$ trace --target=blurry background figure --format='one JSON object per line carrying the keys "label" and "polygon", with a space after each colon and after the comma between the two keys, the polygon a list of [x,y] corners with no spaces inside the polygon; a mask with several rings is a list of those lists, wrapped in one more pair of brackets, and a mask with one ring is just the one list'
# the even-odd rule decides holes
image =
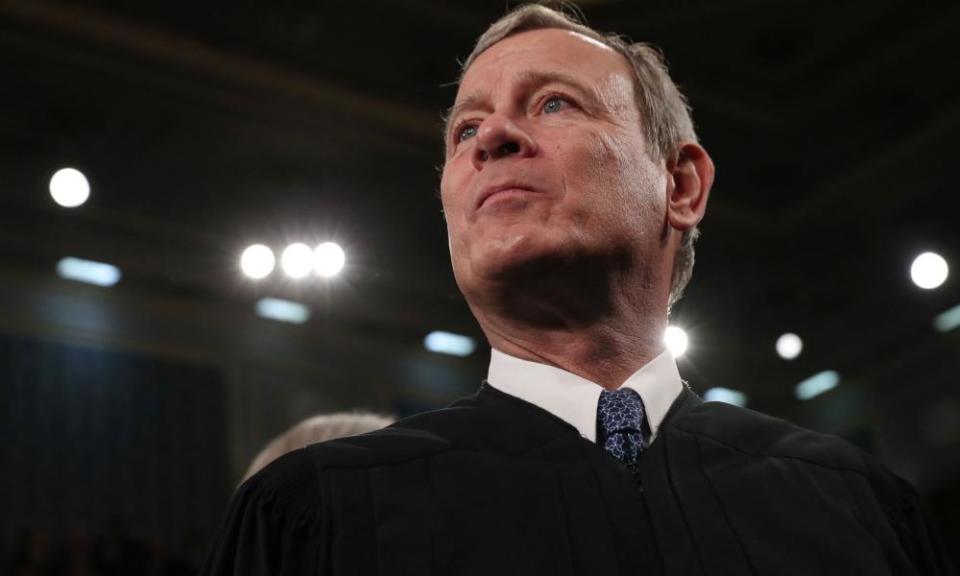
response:
{"label": "blurry background figure", "polygon": [[311,444],[339,438],[361,434],[382,428],[392,423],[394,419],[370,413],[357,412],[355,413],[338,413],[314,416],[299,423],[271,441],[255,458],[241,480],[242,483],[280,456],[294,450]]}

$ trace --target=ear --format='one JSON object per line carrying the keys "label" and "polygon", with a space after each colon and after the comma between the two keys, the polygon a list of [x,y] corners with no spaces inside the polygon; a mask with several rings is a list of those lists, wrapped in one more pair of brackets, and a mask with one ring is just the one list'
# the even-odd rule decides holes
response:
{"label": "ear", "polygon": [[693,228],[701,221],[704,215],[709,194],[713,182],[715,169],[712,160],[704,148],[694,142],[684,142],[673,157],[668,160],[667,169],[671,176],[673,185],[669,190],[667,209],[667,218],[671,227],[682,232]]}

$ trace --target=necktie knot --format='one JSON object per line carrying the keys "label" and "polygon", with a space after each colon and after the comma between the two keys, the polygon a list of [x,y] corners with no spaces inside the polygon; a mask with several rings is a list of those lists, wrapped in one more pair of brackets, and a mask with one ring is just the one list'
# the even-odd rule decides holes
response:
{"label": "necktie knot", "polygon": [[635,466],[644,447],[646,426],[644,405],[638,393],[630,388],[622,388],[614,391],[603,390],[600,396],[597,413],[598,441],[612,455],[631,467]]}

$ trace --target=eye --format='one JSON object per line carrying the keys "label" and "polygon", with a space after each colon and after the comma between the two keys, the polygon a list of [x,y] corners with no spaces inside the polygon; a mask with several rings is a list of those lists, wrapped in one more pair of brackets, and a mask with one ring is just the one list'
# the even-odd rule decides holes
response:
{"label": "eye", "polygon": [[553,114],[562,110],[565,104],[567,104],[566,100],[560,96],[551,96],[545,100],[541,111],[545,114]]}
{"label": "eye", "polygon": [[454,134],[454,140],[456,144],[473,137],[476,136],[478,128],[475,124],[467,124],[458,127]]}

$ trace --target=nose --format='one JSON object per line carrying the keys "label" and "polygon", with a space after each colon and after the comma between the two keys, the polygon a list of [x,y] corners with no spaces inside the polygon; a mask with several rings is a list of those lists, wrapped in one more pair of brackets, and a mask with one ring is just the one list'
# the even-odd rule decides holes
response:
{"label": "nose", "polygon": [[480,124],[476,138],[476,144],[473,155],[474,168],[481,170],[489,161],[512,156],[527,157],[535,155],[537,151],[537,145],[531,135],[506,116],[501,114],[494,114],[489,116]]}

